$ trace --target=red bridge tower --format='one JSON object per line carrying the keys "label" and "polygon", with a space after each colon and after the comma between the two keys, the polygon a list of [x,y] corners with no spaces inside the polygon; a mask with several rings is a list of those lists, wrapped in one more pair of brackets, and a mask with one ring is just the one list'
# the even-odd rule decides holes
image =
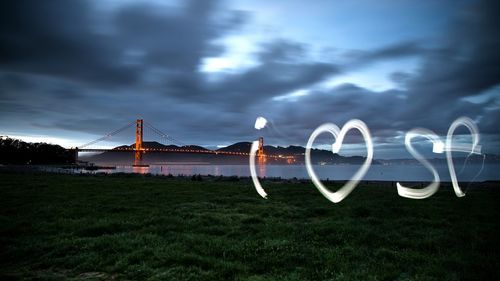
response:
{"label": "red bridge tower", "polygon": [[137,119],[136,122],[135,146],[135,159],[134,166],[140,166],[142,165],[142,161],[143,147],[142,148],[143,140],[143,119]]}

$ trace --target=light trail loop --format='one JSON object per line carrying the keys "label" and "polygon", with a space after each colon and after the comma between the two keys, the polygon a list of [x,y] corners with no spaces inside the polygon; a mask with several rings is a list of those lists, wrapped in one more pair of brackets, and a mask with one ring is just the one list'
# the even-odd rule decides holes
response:
{"label": "light trail loop", "polygon": [[418,137],[423,137],[429,139],[433,144],[433,152],[434,148],[441,149],[444,145],[437,134],[430,130],[422,128],[416,128],[406,133],[405,138],[405,145],[410,154],[429,170],[433,175],[433,182],[427,186],[423,188],[417,189],[406,187],[397,182],[397,191],[400,196],[413,199],[424,199],[429,197],[433,195],[438,190],[440,182],[440,178],[438,173],[434,167],[417,151],[414,148],[412,144],[412,139]]}
{"label": "light trail loop", "polygon": [[[330,123],[323,124],[313,131],[307,143],[305,154],[306,169],[313,183],[323,196],[334,203],[338,203],[348,196],[367,172],[371,164],[373,157],[373,144],[369,130],[365,123],[357,119],[349,120],[340,130],[337,125]],[[346,133],[352,129],[357,129],[363,137],[366,144],[367,152],[366,160],[361,167],[345,185],[335,192],[330,191],[324,186],[315,173],[311,163],[311,150],[314,142],[318,135],[325,132],[332,134],[336,141],[332,144],[332,152],[337,154],[340,150]]]}
{"label": "light trail loop", "polygon": [[[445,147],[447,162],[449,170],[450,176],[455,193],[457,197],[462,197],[466,195],[461,189],[458,183],[455,168],[453,163],[452,154],[453,151],[466,152],[470,154],[481,154],[481,147],[479,144],[480,137],[478,128],[474,121],[467,117],[460,117],[451,124],[447,134],[446,144]],[[472,139],[472,146],[468,147],[460,145],[458,146],[453,146],[452,141],[453,135],[455,131],[459,126],[465,126],[469,131],[471,135]]]}

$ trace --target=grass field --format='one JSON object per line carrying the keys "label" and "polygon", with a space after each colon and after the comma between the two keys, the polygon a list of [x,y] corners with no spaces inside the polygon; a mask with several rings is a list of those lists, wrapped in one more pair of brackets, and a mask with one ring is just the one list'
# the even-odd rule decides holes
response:
{"label": "grass field", "polygon": [[450,189],[443,189],[427,200],[412,200],[399,197],[395,188],[372,185],[359,187],[340,204],[329,203],[310,183],[263,183],[271,199],[260,198],[249,181],[194,181],[174,178],[118,175],[112,176],[96,176],[1,173],[0,178],[0,239],[1,255],[0,279],[84,280],[498,280],[500,271],[500,189],[477,189],[458,199]]}

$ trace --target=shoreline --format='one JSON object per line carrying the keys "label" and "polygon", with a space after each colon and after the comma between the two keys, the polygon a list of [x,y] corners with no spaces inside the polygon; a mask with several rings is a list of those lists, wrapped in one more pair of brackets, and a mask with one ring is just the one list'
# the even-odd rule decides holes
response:
{"label": "shoreline", "polygon": [[[191,181],[232,181],[234,182],[238,181],[251,183],[252,180],[250,176],[198,174],[181,174],[177,175],[169,174],[164,175],[151,173],[117,172],[112,173],[93,171],[75,173],[68,169],[54,170],[42,170],[38,168],[41,166],[34,166],[2,165],[0,168],[0,174],[10,174],[61,175],[68,175],[78,177],[90,177],[131,178],[156,178],[173,179]],[[288,183],[313,184],[309,178],[301,178],[263,177],[259,177],[260,181],[266,183]],[[484,188],[495,188],[500,186],[500,180],[485,180],[487,181],[467,182],[460,183],[469,189]],[[361,180],[358,185],[367,186],[386,186],[396,188],[396,181],[384,180]],[[399,182],[415,186],[415,188],[423,187],[428,184],[428,181],[399,181]],[[321,182],[330,185],[346,184],[349,180],[336,180],[326,179]],[[440,188],[452,188],[452,181],[440,181]]]}

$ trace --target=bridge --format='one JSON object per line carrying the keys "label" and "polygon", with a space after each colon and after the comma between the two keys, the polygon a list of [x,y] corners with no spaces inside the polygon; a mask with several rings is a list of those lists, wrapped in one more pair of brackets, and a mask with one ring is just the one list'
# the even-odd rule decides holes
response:
{"label": "bridge", "polygon": [[[150,152],[161,153],[186,153],[209,154],[221,155],[248,156],[250,155],[250,151],[246,152],[214,150],[193,148],[193,146],[188,146],[168,135],[141,119],[138,119],[134,122],[132,122],[123,127],[111,132],[100,138],[75,148],[70,149],[74,154],[75,162],[77,162],[79,152],[106,152],[110,151],[115,152],[123,152],[134,153],[135,157],[134,166],[147,166],[142,163],[143,154]],[[115,135],[124,131],[134,125],[135,122],[135,144],[131,146],[121,146],[114,148],[95,148],[91,146],[109,139]],[[146,127],[163,140],[171,144],[181,145],[174,148],[167,147],[163,148],[152,148],[144,147],[144,130]],[[263,137],[259,137],[259,146],[256,154],[260,162],[263,163],[269,158],[284,159],[288,162],[293,162],[294,158],[293,156],[288,156],[266,155],[264,152],[264,141]]]}

